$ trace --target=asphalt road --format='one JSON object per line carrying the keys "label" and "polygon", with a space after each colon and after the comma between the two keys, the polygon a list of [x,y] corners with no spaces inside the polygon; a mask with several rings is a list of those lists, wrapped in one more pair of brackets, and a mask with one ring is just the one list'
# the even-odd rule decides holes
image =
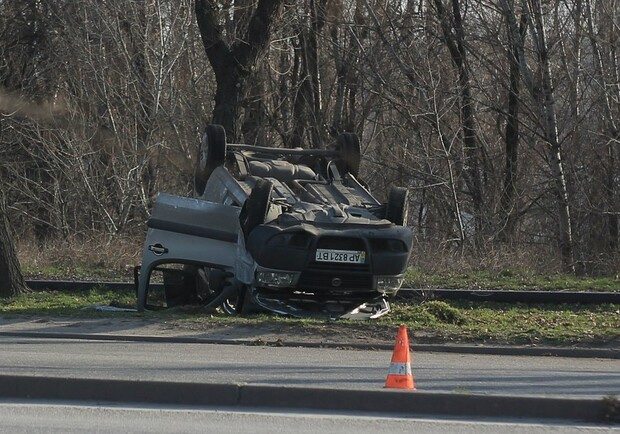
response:
{"label": "asphalt road", "polygon": [[456,433],[469,434],[506,433],[510,434],[551,433],[605,433],[614,431],[612,427],[558,422],[539,423],[519,421],[472,421],[437,419],[391,417],[355,413],[345,414],[302,412],[281,413],[250,411],[237,411],[227,408],[203,409],[172,407],[123,407],[113,406],[40,403],[24,402],[0,402],[0,431],[13,434],[30,433],[60,434],[82,432],[115,433],[147,433],[152,434],[178,432],[210,432],[276,434],[294,432],[298,434],[331,433],[374,434],[378,432],[401,433],[422,432],[432,434]]}
{"label": "asphalt road", "polygon": [[[77,378],[125,379],[206,383],[237,383],[282,386],[301,386],[369,390],[383,389],[392,352],[306,348],[254,347],[248,346],[175,343],[124,342],[18,338],[0,337],[0,372],[5,375],[22,375]],[[446,392],[517,395],[594,397],[620,394],[620,361],[607,359],[578,359],[574,358],[507,356],[418,352],[412,354],[412,368],[418,390],[428,392]]]}
{"label": "asphalt road", "polygon": [[[199,330],[130,318],[76,320],[20,317],[0,319],[0,397],[13,400],[27,397],[40,400],[73,400],[157,405],[212,406],[231,406],[238,409],[264,407],[277,411],[301,411],[380,412],[385,415],[473,417],[560,419],[573,422],[620,420],[619,401],[602,397],[620,394],[620,355],[614,348],[580,349],[562,348],[413,345],[412,368],[418,391],[383,389],[394,343],[376,346],[370,351],[352,336],[333,343],[321,336],[292,335],[285,330],[214,327]],[[268,342],[269,346],[252,345]]]}

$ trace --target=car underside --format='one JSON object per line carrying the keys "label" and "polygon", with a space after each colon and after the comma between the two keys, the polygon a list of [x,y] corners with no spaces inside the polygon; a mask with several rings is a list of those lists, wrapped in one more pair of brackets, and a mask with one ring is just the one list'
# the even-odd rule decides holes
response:
{"label": "car underside", "polygon": [[148,226],[142,265],[136,276],[139,309],[148,308],[147,299],[151,271],[166,264],[177,263],[185,265],[176,273],[182,275],[183,285],[177,285],[176,298],[167,295],[168,305],[179,303],[194,303],[218,307],[231,315],[263,310],[294,316],[328,316],[334,318],[376,318],[390,311],[388,299],[396,294],[402,283],[412,250],[412,231],[406,226],[408,203],[407,189],[392,187],[386,204],[379,202],[358,178],[360,159],[359,141],[354,134],[342,133],[333,149],[316,150],[271,148],[226,143],[222,126],[208,125],[200,145],[195,173],[194,199],[160,195],[156,201]]}

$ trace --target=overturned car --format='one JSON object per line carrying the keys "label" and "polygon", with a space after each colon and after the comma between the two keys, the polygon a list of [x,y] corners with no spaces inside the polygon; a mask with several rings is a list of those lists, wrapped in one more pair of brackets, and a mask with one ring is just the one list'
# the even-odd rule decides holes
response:
{"label": "overturned car", "polygon": [[231,314],[264,310],[294,316],[326,315],[333,318],[376,318],[390,311],[388,299],[399,291],[411,255],[412,233],[407,226],[408,193],[405,188],[391,187],[387,203],[380,203],[357,178],[360,164],[360,147],[358,137],[346,132],[339,136],[333,149],[285,149],[226,143],[225,129],[218,125],[207,125],[200,145],[194,177],[194,199],[159,193],[150,217],[141,266],[136,269],[137,302],[139,310],[148,309],[153,296],[150,283],[151,273],[166,264],[183,264],[182,268],[164,270],[163,284],[165,305],[196,303],[219,308]]}

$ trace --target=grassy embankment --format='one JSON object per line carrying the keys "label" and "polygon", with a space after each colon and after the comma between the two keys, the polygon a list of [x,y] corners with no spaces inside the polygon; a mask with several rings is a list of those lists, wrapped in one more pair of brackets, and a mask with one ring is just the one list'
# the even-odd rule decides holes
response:
{"label": "grassy embankment", "polygon": [[[210,323],[257,325],[278,322],[281,326],[330,329],[340,328],[343,333],[362,333],[390,336],[397,324],[405,323],[418,341],[447,342],[482,342],[500,344],[531,344],[620,346],[620,305],[594,305],[510,304],[485,302],[443,301],[420,298],[406,302],[393,303],[393,312],[379,320],[362,324],[350,321],[301,320],[264,315],[259,315],[242,318],[231,318],[219,313],[208,313],[199,308],[177,308],[164,311],[141,313],[107,313],[95,312],[87,307],[94,305],[134,306],[135,302],[133,291],[120,293],[101,288],[80,292],[30,292],[15,299],[0,302],[0,315],[46,315],[80,317],[89,316],[121,316],[144,317],[197,325]],[[429,275],[412,269],[409,274],[408,284],[415,287],[480,288],[513,290],[522,289],[613,291],[618,287],[618,280],[611,278],[576,278],[568,276],[543,276],[508,273],[493,275],[484,272],[459,275]],[[100,272],[95,274],[101,278],[113,278]],[[54,273],[47,269],[48,273],[60,277],[61,272]],[[71,275],[78,276],[83,272],[74,271]]]}

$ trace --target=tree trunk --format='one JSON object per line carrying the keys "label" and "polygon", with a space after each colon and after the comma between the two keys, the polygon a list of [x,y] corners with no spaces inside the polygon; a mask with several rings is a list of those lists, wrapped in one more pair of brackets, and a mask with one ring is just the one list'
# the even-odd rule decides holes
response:
{"label": "tree trunk", "polygon": [[195,0],[195,13],[205,52],[214,71],[217,85],[212,122],[223,125],[228,137],[235,141],[239,140],[239,119],[245,99],[247,81],[259,57],[267,47],[271,34],[271,29],[283,0],[259,0],[243,35],[236,35],[235,42],[229,47],[224,40],[224,33],[218,20],[219,16],[219,9],[218,2],[213,0]]}
{"label": "tree trunk", "polygon": [[486,219],[484,215],[484,198],[481,172],[480,155],[481,151],[476,132],[475,110],[472,96],[464,32],[461,12],[458,0],[451,0],[452,6],[452,16],[449,16],[443,5],[443,0],[434,0],[435,7],[439,18],[445,42],[450,53],[452,61],[457,69],[459,90],[464,153],[466,158],[465,180],[473,202],[475,217],[475,226],[477,231],[481,230]]}
{"label": "tree trunk", "polygon": [[0,298],[8,297],[12,297],[24,292],[27,288],[22,275],[18,258],[15,249],[8,221],[4,193],[0,187]]}
{"label": "tree trunk", "polygon": [[520,137],[519,126],[520,96],[520,75],[519,52],[523,49],[522,42],[526,27],[526,15],[522,13],[519,31],[521,38],[514,38],[509,25],[507,33],[510,45],[508,54],[510,70],[507,118],[505,133],[505,162],[503,187],[501,197],[500,218],[502,225],[498,237],[503,241],[510,241],[514,235],[518,206],[516,202],[517,188],[519,147]]}
{"label": "tree trunk", "polygon": [[[620,137],[617,120],[612,109],[612,99],[620,97],[617,86],[615,96],[606,89],[614,89],[613,82],[618,83],[616,74],[610,74],[614,79],[609,82],[606,78],[602,52],[600,46],[600,37],[596,37],[591,0],[586,0],[585,5],[588,35],[592,49],[594,67],[599,81],[599,86],[602,91],[605,132],[609,138],[606,151],[607,163],[603,183],[605,187],[604,191],[606,198],[606,206],[609,211],[607,215],[608,241],[608,249],[613,252],[618,250],[618,243],[619,231],[618,216],[614,209],[617,203],[617,184],[615,180],[617,175],[617,144]],[[616,58],[611,52],[612,65]],[[615,32],[614,27],[610,26],[609,32]],[[609,37],[610,41],[615,38]]]}
{"label": "tree trunk", "polygon": [[535,44],[535,48],[541,71],[541,94],[540,102],[541,120],[545,139],[548,145],[547,155],[553,180],[554,190],[556,196],[558,211],[559,246],[563,265],[566,271],[574,272],[572,223],[569,205],[570,205],[568,189],[563,166],[562,151],[558,135],[558,128],[555,107],[555,99],[553,93],[553,86],[546,35],[541,4],[540,0],[531,0],[531,11],[533,15],[533,26],[532,33]]}
{"label": "tree trunk", "polygon": [[564,270],[574,272],[572,226],[569,196],[562,160],[562,150],[559,139],[553,91],[553,85],[541,4],[539,0],[522,0],[522,14],[532,14],[531,27],[531,32],[534,43],[534,48],[540,68],[540,76],[536,85],[526,63],[523,45],[523,38],[517,25],[514,9],[514,5],[508,3],[508,0],[501,0],[501,6],[510,28],[512,39],[520,41],[519,48],[519,62],[521,69],[521,76],[525,82],[532,97],[539,104],[539,112],[544,138],[548,146],[546,153],[551,173],[558,212],[559,248]]}
{"label": "tree trunk", "polygon": [[304,139],[308,123],[308,109],[311,99],[311,84],[309,78],[306,50],[307,43],[305,40],[307,36],[305,31],[301,29],[298,36],[299,41],[294,53],[293,83],[293,87],[296,91],[294,96],[293,109],[293,125],[292,132],[287,144],[289,148],[303,147]]}
{"label": "tree trunk", "polygon": [[320,148],[323,141],[323,122],[321,87],[319,64],[319,37],[325,24],[326,0],[309,0],[307,13],[310,21],[307,26],[303,25],[298,31],[299,44],[297,49],[295,62],[298,66],[299,75],[295,79],[299,82],[295,97],[294,114],[294,127],[289,147],[303,147],[303,138],[306,131],[309,133],[311,148]]}

